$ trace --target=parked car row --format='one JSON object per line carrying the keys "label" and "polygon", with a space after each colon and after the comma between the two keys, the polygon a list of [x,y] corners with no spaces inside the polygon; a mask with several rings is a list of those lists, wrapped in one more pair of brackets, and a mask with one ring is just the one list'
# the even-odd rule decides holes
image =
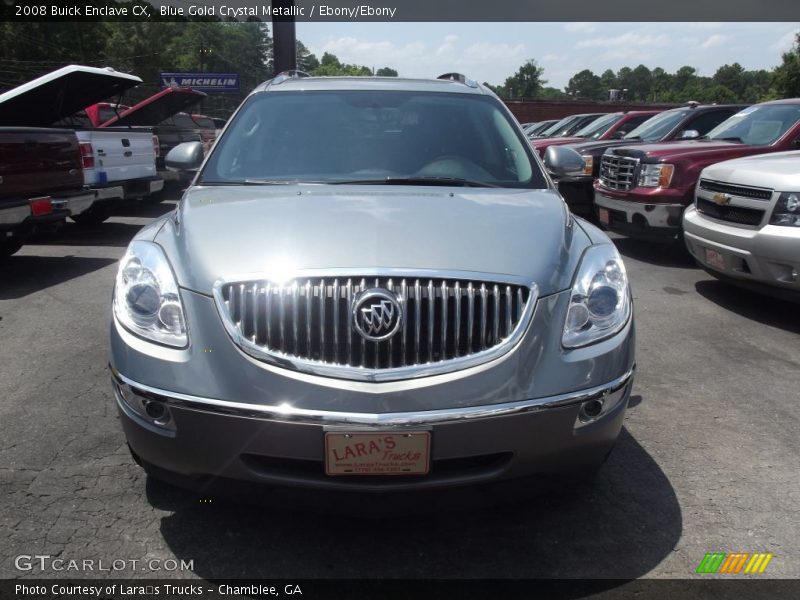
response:
{"label": "parked car row", "polygon": [[161,156],[183,141],[202,141],[207,149],[214,140],[216,125],[210,120],[210,134],[203,129],[209,126],[198,118],[189,118],[193,125],[189,131],[167,121],[197,103],[206,95],[188,88],[168,88],[132,107],[106,102],[143,83],[139,77],[110,69],[69,65],[0,94],[0,258],[11,255],[18,250],[32,233],[58,227],[68,217],[79,223],[100,223],[110,216],[115,205],[126,200],[160,199],[159,193],[167,182],[180,176],[166,169]]}
{"label": "parked car row", "polygon": [[[800,152],[791,152],[800,148],[800,99],[785,99],[748,106],[728,105],[690,106],[664,111],[650,118],[621,139],[560,144],[560,138],[531,142],[541,153],[545,147],[545,164],[558,165],[558,185],[564,199],[575,213],[593,214],[604,229],[647,241],[684,243],[701,266],[716,276],[787,298],[800,298],[800,192]],[[567,173],[562,167],[569,163],[575,168]]]}

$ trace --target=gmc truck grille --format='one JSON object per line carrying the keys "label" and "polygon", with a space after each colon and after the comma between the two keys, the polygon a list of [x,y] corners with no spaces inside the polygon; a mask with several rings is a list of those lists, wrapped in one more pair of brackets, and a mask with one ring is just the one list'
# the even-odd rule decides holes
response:
{"label": "gmc truck grille", "polygon": [[637,168],[639,163],[638,159],[613,155],[603,155],[601,160],[599,176],[601,184],[609,189],[626,191],[634,187],[637,174]]}
{"label": "gmc truck grille", "polygon": [[724,221],[745,225],[756,226],[760,224],[766,211],[755,209],[726,205],[721,206],[702,198],[697,198],[696,205],[697,211],[710,217]]}
{"label": "gmc truck grille", "polygon": [[713,192],[724,193],[729,195],[769,201],[772,198],[773,190],[764,188],[756,188],[722,183],[709,180],[701,179],[699,183],[700,190],[701,189]]}
{"label": "gmc truck grille", "polygon": [[[380,381],[402,379],[465,368],[505,353],[524,332],[536,301],[536,285],[526,286],[515,283],[443,278],[379,277],[372,276],[302,277],[278,285],[267,280],[219,283],[215,287],[215,298],[226,327],[241,349],[258,358],[283,366],[334,377]],[[398,300],[402,315],[397,333],[383,341],[367,341],[354,327],[354,305],[362,292],[373,288],[390,290]]]}

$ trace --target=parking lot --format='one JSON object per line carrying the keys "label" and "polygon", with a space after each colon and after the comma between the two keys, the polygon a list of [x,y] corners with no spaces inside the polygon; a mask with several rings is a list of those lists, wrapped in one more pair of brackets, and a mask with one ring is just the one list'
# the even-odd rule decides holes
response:
{"label": "parking lot", "polygon": [[800,323],[797,306],[729,287],[698,270],[685,252],[617,238],[633,286],[637,319],[637,376],[623,433],[611,458],[592,486],[565,487],[540,495],[507,495],[501,508],[489,489],[465,492],[466,509],[439,503],[416,515],[421,506],[403,506],[401,517],[365,518],[340,510],[331,518],[323,502],[316,513],[297,509],[279,497],[253,503],[201,497],[148,480],[127,452],[109,384],[106,351],[110,296],[118,261],[136,230],[174,206],[175,199],[135,209],[90,229],[67,224],[59,233],[35,239],[0,267],[0,424],[0,550],[0,577],[74,577],[76,573],[16,569],[14,556],[43,554],[78,560],[192,560],[190,572],[125,570],[119,576],[316,578],[321,577],[467,577],[690,578],[706,552],[772,552],[768,576],[796,576],[800,547],[797,408],[800,379]]}

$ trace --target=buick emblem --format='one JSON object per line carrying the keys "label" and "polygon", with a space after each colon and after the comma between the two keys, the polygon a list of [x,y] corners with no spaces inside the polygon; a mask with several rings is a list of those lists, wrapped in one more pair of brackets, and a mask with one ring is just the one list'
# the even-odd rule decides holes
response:
{"label": "buick emblem", "polygon": [[726,205],[730,202],[731,198],[728,194],[722,193],[715,193],[711,199],[714,203],[721,206]]}
{"label": "buick emblem", "polygon": [[402,320],[402,310],[400,302],[396,295],[384,288],[371,288],[356,296],[352,306],[352,317],[354,329],[366,340],[376,342],[388,339],[397,333],[401,326]]}

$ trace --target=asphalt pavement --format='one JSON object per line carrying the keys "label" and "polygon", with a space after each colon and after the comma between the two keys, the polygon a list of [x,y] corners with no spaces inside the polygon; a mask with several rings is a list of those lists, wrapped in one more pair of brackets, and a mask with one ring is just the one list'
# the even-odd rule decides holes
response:
{"label": "asphalt pavement", "polygon": [[[477,490],[425,506],[409,499],[395,513],[364,517],[331,507],[320,497],[317,510],[300,509],[278,493],[238,499],[197,496],[148,479],[130,457],[122,435],[108,377],[106,348],[112,286],[117,266],[131,237],[141,226],[175,206],[173,201],[138,208],[91,229],[69,224],[56,234],[38,237],[0,268],[0,578],[105,576],[109,573],[19,569],[17,556],[44,555],[68,560],[127,561],[114,575],[128,577],[390,578],[469,577],[690,578],[706,552],[773,552],[767,575],[797,578],[800,553],[800,437],[797,433],[800,390],[800,312],[797,306],[729,286],[700,271],[683,251],[620,239],[615,240],[626,261],[635,297],[638,370],[621,440],[592,485],[566,486],[538,494]],[[170,560],[189,562],[191,567],[181,572]],[[373,506],[385,502],[377,495],[365,501]],[[142,565],[163,565],[156,572]]]}

